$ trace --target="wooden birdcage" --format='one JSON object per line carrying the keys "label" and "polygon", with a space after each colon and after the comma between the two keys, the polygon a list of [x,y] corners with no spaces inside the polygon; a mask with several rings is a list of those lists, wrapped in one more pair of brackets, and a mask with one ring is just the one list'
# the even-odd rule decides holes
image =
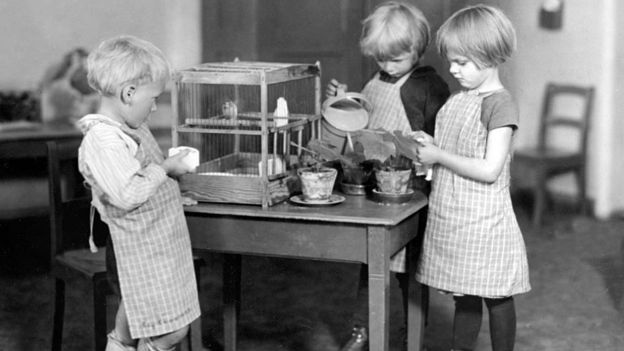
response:
{"label": "wooden birdcage", "polygon": [[313,138],[320,138],[321,128],[320,95],[320,64],[297,64],[235,61],[203,64],[176,72],[172,91],[173,125],[172,146],[191,146],[200,151],[200,164],[195,173],[183,175],[180,179],[180,186],[183,193],[199,201],[250,204],[261,205],[265,208],[286,200],[297,190],[299,185],[295,170],[298,158],[302,151],[301,147]]}

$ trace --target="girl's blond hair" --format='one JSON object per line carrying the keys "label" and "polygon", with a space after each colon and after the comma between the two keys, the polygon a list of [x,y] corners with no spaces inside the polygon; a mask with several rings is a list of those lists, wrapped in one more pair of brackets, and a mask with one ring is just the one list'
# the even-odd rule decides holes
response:
{"label": "girl's blond hair", "polygon": [[360,47],[363,54],[374,58],[379,61],[384,61],[395,57],[405,53],[413,53],[417,54],[419,58],[423,55],[430,41],[430,29],[429,24],[423,13],[418,9],[410,4],[400,2],[390,1],[380,5],[363,21],[363,25],[360,42]]}
{"label": "girl's blond hair", "polygon": [[170,79],[170,66],[162,51],[150,42],[132,36],[124,35],[103,41],[96,49],[89,54],[87,61],[89,85],[104,96],[114,96],[122,86],[128,84],[142,85],[144,84]]}
{"label": "girl's blond hair", "polygon": [[481,5],[475,5],[459,10],[444,22],[437,32],[436,44],[438,51],[442,57],[446,58],[449,53],[454,53],[468,58],[481,68],[498,66],[506,61],[516,49],[516,35],[514,27],[506,15],[499,9],[491,6]]}

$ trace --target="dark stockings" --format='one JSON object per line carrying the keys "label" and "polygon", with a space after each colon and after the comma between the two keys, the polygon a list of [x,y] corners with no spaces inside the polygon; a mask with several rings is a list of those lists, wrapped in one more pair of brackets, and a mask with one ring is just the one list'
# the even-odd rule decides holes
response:
{"label": "dark stockings", "polygon": [[[368,326],[368,286],[367,265],[361,265],[360,279],[359,282],[354,312],[352,321],[354,325],[361,326]],[[405,325],[407,325],[407,317],[408,295],[409,291],[408,289],[410,276],[406,273],[401,273],[395,272],[395,276],[398,281],[401,290],[403,311],[403,317]],[[423,294],[427,293],[427,289],[423,287]]]}
{"label": "dark stockings", "polygon": [[454,297],[456,307],[453,330],[453,350],[473,350],[479,333],[482,321],[482,301],[485,301],[487,307],[489,312],[489,319],[492,348],[493,351],[512,351],[515,343],[516,323],[515,307],[513,297],[509,297],[497,299],[482,298],[478,296],[465,295]]}

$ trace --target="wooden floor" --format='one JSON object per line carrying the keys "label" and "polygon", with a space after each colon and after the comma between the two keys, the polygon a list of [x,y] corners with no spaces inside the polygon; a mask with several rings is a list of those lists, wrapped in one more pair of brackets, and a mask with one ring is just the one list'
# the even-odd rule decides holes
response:
{"label": "wooden floor", "polygon": [[[538,231],[530,228],[525,204],[519,203],[516,210],[527,244],[533,291],[516,297],[518,321],[516,351],[551,351],[624,350],[624,261],[621,247],[624,236],[624,220],[601,221],[567,214],[565,209],[549,215],[543,229]],[[243,298],[240,328],[240,350],[259,350],[336,351],[349,336],[349,321],[359,268],[352,264],[303,261],[254,257],[243,261]],[[49,349],[53,281],[47,276],[44,263],[47,229],[46,218],[37,217],[0,223],[0,350],[23,351]],[[220,339],[221,257],[215,254],[207,258],[208,262],[202,273],[202,293],[203,323],[207,331],[204,336],[207,345]],[[64,351],[82,351],[92,349],[89,298],[79,286],[70,288]],[[452,298],[432,292],[426,342],[429,351],[449,351],[453,309]],[[396,283],[393,279],[392,304],[391,346],[393,350],[400,350],[401,307]],[[488,321],[485,317],[476,351],[490,350]]]}

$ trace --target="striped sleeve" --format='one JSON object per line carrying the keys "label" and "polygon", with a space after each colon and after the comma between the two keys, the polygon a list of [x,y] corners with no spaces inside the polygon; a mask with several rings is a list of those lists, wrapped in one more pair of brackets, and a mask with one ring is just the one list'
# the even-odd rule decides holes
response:
{"label": "striped sleeve", "polygon": [[106,201],[119,208],[126,210],[132,210],[147,201],[166,180],[167,176],[163,168],[155,163],[151,163],[143,167],[134,156],[137,149],[136,143],[129,137],[124,135],[118,128],[101,124],[93,127],[85,136],[82,145],[83,159],[90,171],[96,183],[103,191]]}

